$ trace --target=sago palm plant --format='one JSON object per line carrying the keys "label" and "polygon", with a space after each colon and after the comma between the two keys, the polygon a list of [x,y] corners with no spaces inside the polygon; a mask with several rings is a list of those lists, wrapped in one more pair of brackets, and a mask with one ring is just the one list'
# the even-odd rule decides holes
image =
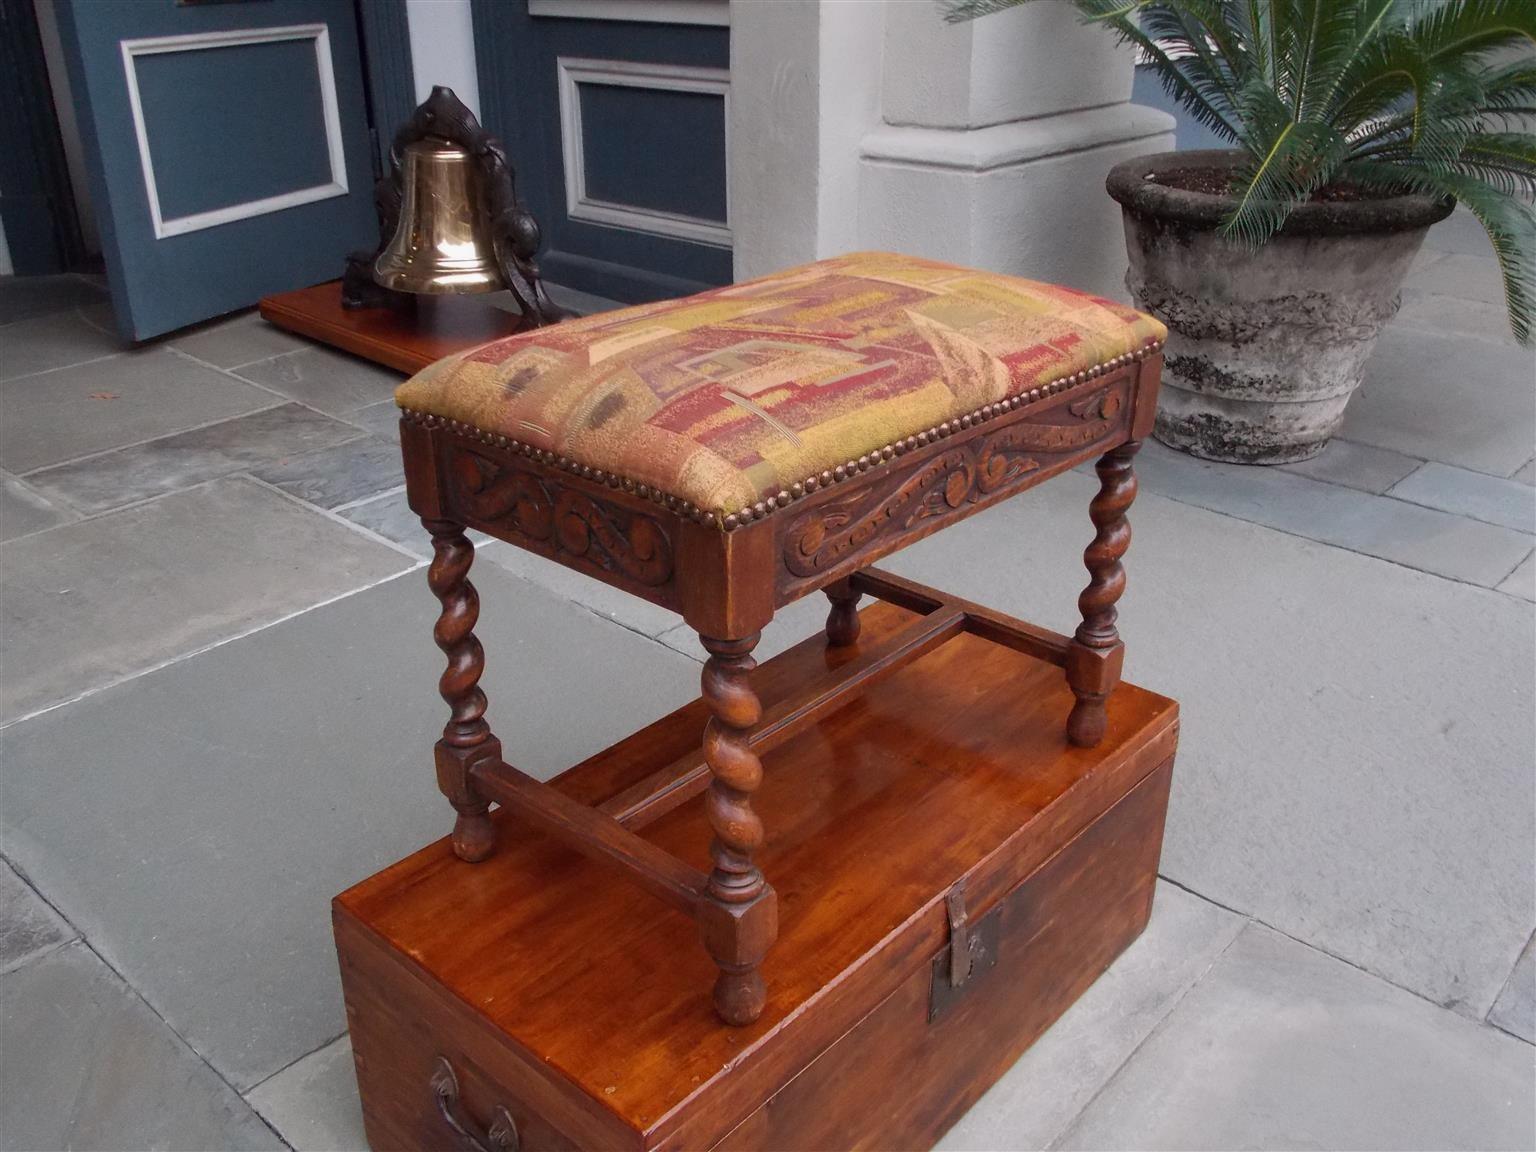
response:
{"label": "sago palm plant", "polygon": [[[1314,197],[1416,193],[1455,199],[1476,215],[1490,237],[1500,265],[1512,329],[1520,341],[1530,344],[1536,297],[1536,219],[1531,206],[1536,178],[1536,0],[1071,0],[1087,22],[1105,26],[1141,49],[1170,93],[1196,120],[1246,154],[1233,174],[1224,234],[1236,243],[1258,247],[1281,228],[1296,206]],[[1033,0],[943,0],[947,19],[958,22]]]}

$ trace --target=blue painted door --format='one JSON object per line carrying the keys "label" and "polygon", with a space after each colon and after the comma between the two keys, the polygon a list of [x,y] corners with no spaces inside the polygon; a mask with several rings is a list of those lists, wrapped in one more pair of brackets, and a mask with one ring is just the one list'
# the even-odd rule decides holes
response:
{"label": "blue painted door", "polygon": [[264,295],[336,278],[348,251],[373,242],[372,172],[361,66],[352,0],[56,0],[61,33],[118,324],[125,336],[139,340],[253,304]]}
{"label": "blue painted door", "polygon": [[540,265],[548,280],[629,303],[682,295],[732,280],[732,255],[727,203],[727,134],[729,87],[728,7],[710,0],[474,0],[476,55],[485,125],[505,141],[517,169],[519,192],[539,221],[546,237]]}

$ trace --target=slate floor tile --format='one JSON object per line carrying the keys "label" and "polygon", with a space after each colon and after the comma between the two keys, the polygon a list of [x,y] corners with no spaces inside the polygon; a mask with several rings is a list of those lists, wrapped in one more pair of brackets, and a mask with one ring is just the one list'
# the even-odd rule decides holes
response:
{"label": "slate floor tile", "polygon": [[1150,440],[1137,457],[1135,468],[1144,488],[1181,501],[1436,574],[1488,587],[1497,585],[1533,544],[1530,534],[1411,504],[1261,467],[1204,462]]}
{"label": "slate floor tile", "polygon": [[[1163,875],[1226,907],[1236,909],[1479,1020],[1486,1014],[1535,924],[1536,880],[1529,865],[1536,829],[1536,771],[1529,735],[1536,726],[1536,611],[1512,597],[1410,570],[1145,493],[1129,512],[1135,536],[1125,563],[1128,585],[1119,612],[1127,678],[1181,701],[1181,736],[1162,863]],[[1093,532],[1085,511],[1097,482],[1069,475],[926,539],[884,562],[905,575],[1067,633],[1076,626],[1076,597],[1086,581],[1079,555]]]}
{"label": "slate floor tile", "polygon": [[1486,232],[1473,214],[1465,209],[1458,208],[1446,219],[1431,227],[1425,239],[1425,247],[1432,250],[1478,256],[1488,261],[1493,261],[1493,251]]}
{"label": "slate floor tile", "polygon": [[24,482],[14,477],[0,474],[0,543],[76,519],[78,515],[65,505],[55,505]]}
{"label": "slate floor tile", "polygon": [[647,602],[584,574],[502,541],[492,540],[479,550],[479,557],[545,589],[562,598],[579,604],[627,628],[654,637],[676,626],[682,620],[678,613]]}
{"label": "slate floor tile", "polygon": [[[339,515],[391,541],[415,555],[429,560],[432,555],[431,540],[420,519],[410,508],[403,486],[372,499],[336,509]],[[478,547],[491,545],[491,538],[478,531],[472,531],[467,534]],[[476,565],[483,563],[477,558]]]}
{"label": "slate floor tile", "polygon": [[108,295],[103,288],[75,275],[65,274],[52,276],[0,276],[0,326],[106,299]]}
{"label": "slate floor tile", "polygon": [[1064,1149],[1218,1149],[1267,1148],[1370,1149],[1528,1149],[1536,1145],[1536,1114],[1531,1105],[1536,1052],[1530,1045],[1436,1007],[1334,959],[1257,925],[1250,926],[1076,1121],[1056,1147]]}
{"label": "slate floor tile", "polygon": [[1323,481],[1378,494],[1382,493],[1419,467],[1423,461],[1394,452],[1336,438],[1330,442],[1321,454],[1311,460],[1279,466],[1283,470]]}
{"label": "slate floor tile", "polygon": [[0,719],[7,721],[71,698],[397,573],[411,565],[411,559],[247,479],[229,478],[193,490],[0,545],[0,568],[4,573],[0,636]]}
{"label": "slate floor tile", "polygon": [[[44,953],[76,938],[77,933],[7,864],[0,860],[0,973],[9,971]],[[4,1129],[4,1120],[0,1117],[0,1129]]]}
{"label": "slate floor tile", "polygon": [[1499,591],[1529,600],[1536,601],[1536,551],[1522,561],[1507,578],[1497,586]]}
{"label": "slate floor tile", "polygon": [[1487,255],[1474,255],[1455,252],[1449,253],[1421,268],[1416,267],[1407,280],[1406,286],[1416,291],[1482,302],[1502,308],[1505,300],[1501,276],[1490,245],[1486,250]]}
{"label": "slate floor tile", "polygon": [[1048,1148],[1105,1083],[1233,941],[1245,922],[1242,918],[1167,883],[1159,882],[1151,919],[1144,933],[963,1117],[936,1145],[941,1152],[999,1152]]}
{"label": "slate floor tile", "polygon": [[93,953],[78,944],[65,947],[0,977],[0,1017],[8,1041],[0,1045],[0,1145],[7,1149],[186,1149],[280,1149],[284,1147],[253,1110],[171,1032]]}
{"label": "slate floor tile", "polygon": [[[261,465],[281,463],[322,448],[335,458],[348,450],[338,446],[350,439],[361,439],[356,428],[296,404],[283,405],[28,474],[27,482],[45,494],[91,515]],[[328,468],[342,467],[334,459]]]}
{"label": "slate floor tile", "polygon": [[399,409],[391,399],[371,404],[347,413],[346,420],[362,428],[374,436],[395,445],[398,454],[399,436]]}
{"label": "slate floor tile", "polygon": [[1504,305],[1404,289],[1401,307],[1390,323],[1394,330],[1422,331],[1437,335],[1515,346],[1515,340]]}
{"label": "slate floor tile", "polygon": [[409,507],[403,487],[362,503],[341,509],[338,514],[392,541],[424,559],[429,559],[432,554],[430,539],[419,518]]}
{"label": "slate floor tile", "polygon": [[1429,461],[1389,490],[1389,494],[1396,498],[1528,533],[1536,533],[1536,490],[1520,482]]}
{"label": "slate floor tile", "polygon": [[1532,938],[1523,950],[1508,980],[1488,1016],[1489,1022],[1529,1043],[1536,1044],[1536,937]]}
{"label": "slate floor tile", "polygon": [[[301,454],[284,456],[254,469],[252,474],[300,499],[327,509],[368,499],[403,484],[403,467],[399,447],[362,434],[347,443]],[[350,425],[341,425],[355,434],[357,430]]]}
{"label": "slate floor tile", "polygon": [[114,335],[110,335],[89,324],[75,311],[71,310],[21,321],[0,328],[0,380],[10,379],[99,359],[127,350],[128,345]]}
{"label": "slate floor tile", "polygon": [[360,358],[326,348],[312,345],[300,350],[246,365],[238,370],[239,375],[331,415],[344,418],[362,408],[392,399],[395,388],[405,379],[404,375]]}
{"label": "slate floor tile", "polygon": [[368,1152],[349,1036],[344,1036],[273,1076],[248,1094],[248,1101],[296,1152]]}
{"label": "slate floor tile", "polygon": [[[824,629],[829,604],[821,592],[803,597],[781,610],[762,632],[762,637],[753,651],[754,658],[760,662],[764,661]],[[699,641],[697,633],[684,621],[657,636],[659,641],[701,663],[708,657]]]}
{"label": "slate floor tile", "polygon": [[0,383],[0,467],[16,474],[271,407],[281,402],[272,394],[159,348],[151,348],[52,372]]}
{"label": "slate floor tile", "polygon": [[230,369],[311,347],[311,343],[268,323],[253,310],[172,334],[167,341],[170,346],[216,367]]}
{"label": "slate floor tile", "polygon": [[[243,1092],[345,1031],[329,913],[333,895],[449,830],[452,816],[436,787],[430,749],[448,714],[436,691],[444,660],[431,638],[439,607],[418,570],[0,731],[0,753],[6,764],[0,835],[8,853],[177,1031]],[[546,778],[698,695],[697,664],[487,564],[478,573],[490,719],[512,764]]]}
{"label": "slate floor tile", "polygon": [[1365,369],[1365,379],[1346,411],[1342,434],[1345,438],[1410,455],[1507,477],[1531,457],[1531,430],[1536,424],[1536,352],[1518,347],[1473,341],[1393,326],[1383,332]]}

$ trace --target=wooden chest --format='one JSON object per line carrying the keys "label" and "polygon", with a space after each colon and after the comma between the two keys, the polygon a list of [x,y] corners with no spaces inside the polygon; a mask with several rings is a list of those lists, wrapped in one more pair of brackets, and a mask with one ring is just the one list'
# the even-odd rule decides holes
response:
{"label": "wooden chest", "polygon": [[[780,935],[764,963],[769,1001],[757,1022],[737,1029],[720,1023],[709,1002],[712,967],[691,921],[557,842],[504,822],[496,855],[473,866],[457,860],[445,840],[415,853],[335,900],[335,928],[368,1137],[373,1149],[928,1148],[1143,929],[1151,908],[1177,732],[1176,704],[1126,683],[1109,698],[1107,737],[1090,750],[1067,745],[1060,721],[1073,702],[1060,668],[966,633],[912,662],[767,754],[756,806],[771,834],[758,858],[780,894]],[[697,746],[707,710],[697,701],[557,778],[556,787],[585,804],[599,803]],[[819,635],[761,666],[752,678],[767,707],[839,658]],[[707,826],[695,799],[645,827],[644,836],[703,869],[709,865]],[[864,637],[879,639],[915,618],[900,607],[880,602],[862,612]]]}

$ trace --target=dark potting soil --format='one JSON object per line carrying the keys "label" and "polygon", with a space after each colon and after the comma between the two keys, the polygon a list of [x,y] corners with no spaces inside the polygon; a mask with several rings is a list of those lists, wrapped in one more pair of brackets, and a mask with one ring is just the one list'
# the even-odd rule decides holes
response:
{"label": "dark potting soil", "polygon": [[[1156,183],[1181,190],[1219,196],[1230,195],[1232,174],[1228,169],[1188,168],[1167,171],[1157,174]],[[1351,202],[1383,198],[1380,193],[1374,193],[1356,185],[1341,183],[1326,186],[1313,193],[1309,199],[1312,202]]]}

